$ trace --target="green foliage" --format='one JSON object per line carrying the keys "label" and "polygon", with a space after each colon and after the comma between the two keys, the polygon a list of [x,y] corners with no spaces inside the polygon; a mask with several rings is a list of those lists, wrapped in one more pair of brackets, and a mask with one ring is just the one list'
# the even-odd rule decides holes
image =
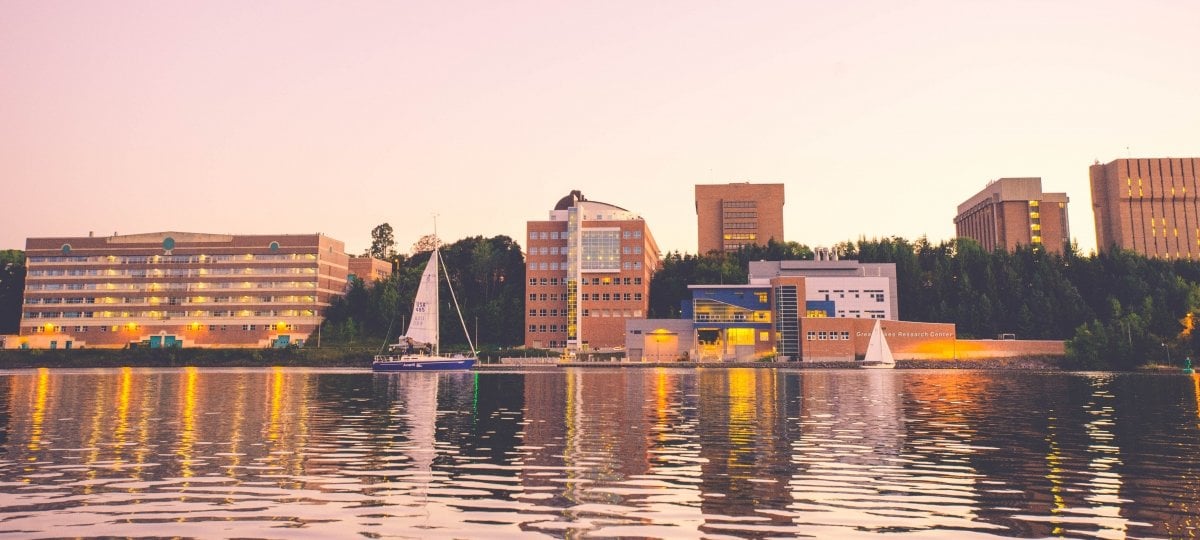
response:
{"label": "green foliage", "polygon": [[394,233],[393,228],[386,222],[375,227],[371,232],[372,241],[371,245],[366,254],[378,259],[385,260],[390,260],[396,255]]}
{"label": "green foliage", "polygon": [[24,252],[19,250],[2,250],[0,254],[0,334],[16,334],[19,328],[23,299],[24,284],[26,271]]}
{"label": "green foliage", "polygon": [[[523,342],[523,325],[525,265],[520,246],[507,236],[488,238],[475,236],[441,247],[441,255],[470,333],[484,343],[494,347]],[[326,311],[322,337],[329,343],[379,347],[403,333],[421,275],[430,257],[429,251],[406,258],[397,258],[398,266],[390,279],[369,284],[358,281],[352,283],[344,296],[335,299]],[[440,282],[442,348],[446,350],[467,349],[467,341],[444,278]]]}
{"label": "green foliage", "polygon": [[[1014,333],[1022,339],[1068,339],[1068,362],[1079,369],[1130,369],[1150,361],[1166,363],[1168,353],[1177,365],[1185,356],[1200,357],[1200,333],[1193,332],[1191,313],[1200,313],[1200,262],[1152,260],[1128,251],[1082,256],[1073,245],[1062,255],[1031,247],[989,253],[973,240],[961,239],[932,244],[925,237],[912,242],[899,237],[842,242],[833,248],[843,258],[896,264],[900,320],[955,323],[960,338],[992,338],[1001,333]],[[652,281],[650,317],[679,317],[680,302],[690,298],[687,284],[746,283],[745,270],[751,260],[812,259],[809,249],[790,243],[751,248],[732,254],[715,252],[703,256],[669,253]]]}

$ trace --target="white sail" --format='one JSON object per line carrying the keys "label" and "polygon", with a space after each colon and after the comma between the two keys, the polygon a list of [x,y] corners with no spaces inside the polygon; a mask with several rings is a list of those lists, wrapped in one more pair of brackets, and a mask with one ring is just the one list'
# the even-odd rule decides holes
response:
{"label": "white sail", "polygon": [[863,362],[864,366],[879,367],[891,367],[895,365],[895,360],[882,330],[881,321],[876,320],[873,330],[870,337],[867,349]]}
{"label": "white sail", "polygon": [[422,275],[415,297],[411,321],[405,335],[416,343],[437,345],[439,341],[438,279],[439,272],[438,251],[434,250]]}

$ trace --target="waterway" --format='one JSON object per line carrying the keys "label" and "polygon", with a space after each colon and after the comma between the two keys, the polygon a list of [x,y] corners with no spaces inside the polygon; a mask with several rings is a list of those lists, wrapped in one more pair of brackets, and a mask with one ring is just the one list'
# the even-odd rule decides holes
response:
{"label": "waterway", "polygon": [[1200,535],[1200,375],[1061,373],[935,370],[637,369],[557,369],[541,371],[378,375],[356,370],[188,369],[0,370],[0,537],[475,538],[873,538],[1003,538],[1007,537],[1182,538]]}

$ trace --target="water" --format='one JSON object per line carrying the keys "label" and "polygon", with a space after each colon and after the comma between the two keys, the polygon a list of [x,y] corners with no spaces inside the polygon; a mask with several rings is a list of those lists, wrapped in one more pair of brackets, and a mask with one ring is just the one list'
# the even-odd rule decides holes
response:
{"label": "water", "polygon": [[0,372],[0,536],[19,537],[150,536],[270,538],[580,538],[585,537],[718,538],[860,537],[977,538],[1011,537],[1178,538],[1200,535],[1200,377],[1106,373],[1058,374],[962,371],[857,371],[590,369],[517,373],[404,374],[374,375],[363,371],[122,369]]}

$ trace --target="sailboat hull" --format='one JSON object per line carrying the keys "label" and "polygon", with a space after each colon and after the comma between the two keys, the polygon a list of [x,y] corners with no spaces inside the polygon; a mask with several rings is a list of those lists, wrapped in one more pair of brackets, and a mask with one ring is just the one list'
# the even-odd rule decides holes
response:
{"label": "sailboat hull", "polygon": [[456,371],[469,370],[476,362],[476,358],[464,357],[446,357],[400,356],[383,355],[376,356],[372,364],[372,371],[377,372],[440,371]]}

